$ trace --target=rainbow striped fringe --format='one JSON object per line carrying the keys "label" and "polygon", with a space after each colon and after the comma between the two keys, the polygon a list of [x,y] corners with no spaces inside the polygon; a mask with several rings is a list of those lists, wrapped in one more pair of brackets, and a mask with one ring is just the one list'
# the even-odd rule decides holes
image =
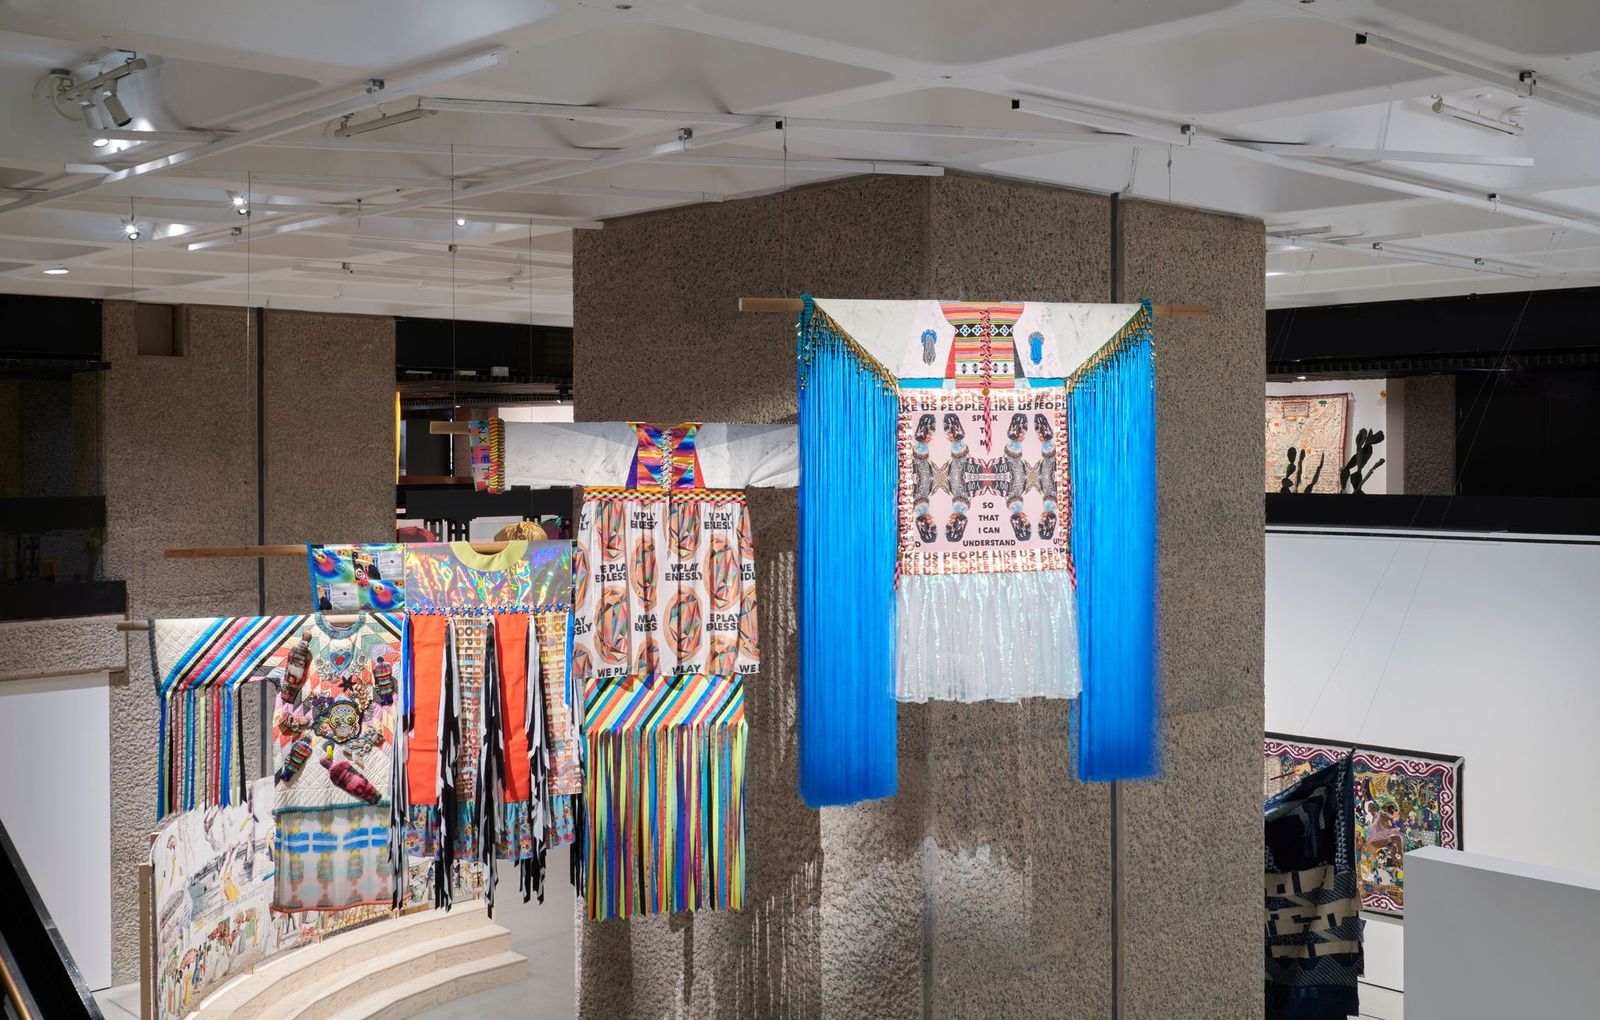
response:
{"label": "rainbow striped fringe", "polygon": [[585,800],[587,833],[583,890],[590,918],[598,920],[700,909],[741,909],[744,903],[746,868],[744,793],[747,730],[741,678],[690,676],[647,685],[620,681],[591,686],[585,712]]}

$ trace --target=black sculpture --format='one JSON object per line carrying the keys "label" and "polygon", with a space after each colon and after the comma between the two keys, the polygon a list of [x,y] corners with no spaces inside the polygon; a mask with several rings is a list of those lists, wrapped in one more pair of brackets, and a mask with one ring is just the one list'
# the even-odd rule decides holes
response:
{"label": "black sculpture", "polygon": [[1304,463],[1310,451],[1299,451],[1291,445],[1287,450],[1287,468],[1280,484],[1280,493],[1311,492],[1319,480],[1325,459],[1325,454],[1320,456],[1311,481],[1302,488],[1299,487],[1302,477]]}
{"label": "black sculpture", "polygon": [[1386,459],[1381,457],[1368,468],[1367,465],[1372,456],[1374,447],[1383,441],[1384,433],[1380,430],[1371,431],[1360,429],[1356,438],[1356,451],[1340,470],[1340,492],[1342,493],[1346,484],[1350,485],[1352,494],[1363,494],[1363,487],[1375,471],[1385,463]]}

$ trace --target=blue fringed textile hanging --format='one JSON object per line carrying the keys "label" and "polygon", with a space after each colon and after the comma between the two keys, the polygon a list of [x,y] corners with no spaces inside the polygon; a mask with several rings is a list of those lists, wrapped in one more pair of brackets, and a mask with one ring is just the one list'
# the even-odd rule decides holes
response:
{"label": "blue fringed textile hanging", "polygon": [[1096,781],[1143,778],[1156,773],[1156,645],[1155,636],[1156,474],[1154,354],[1149,303],[1104,349],[1080,368],[1069,385],[1069,433],[1073,512],[1072,544],[1077,576],[1078,625],[1082,684],[1078,770],[1082,779]]}
{"label": "blue fringed textile hanging", "polygon": [[799,429],[801,485],[799,492],[799,691],[800,793],[811,807],[846,804],[894,795],[897,785],[895,673],[895,592],[898,393],[893,379],[806,297],[799,329]]}

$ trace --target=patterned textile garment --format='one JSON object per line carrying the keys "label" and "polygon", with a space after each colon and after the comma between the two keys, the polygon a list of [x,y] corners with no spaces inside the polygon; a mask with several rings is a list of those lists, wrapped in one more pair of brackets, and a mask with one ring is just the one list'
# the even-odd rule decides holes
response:
{"label": "patterned textile garment", "polygon": [[893,794],[896,781],[893,693],[901,700],[1015,701],[1028,697],[1082,698],[1078,774],[1093,781],[1148,777],[1156,771],[1154,350],[1148,305],[828,300],[806,298],[797,334],[800,462],[800,787],[809,805],[837,805]]}
{"label": "patterned textile garment", "polygon": [[393,889],[389,844],[390,800],[393,788],[392,746],[396,727],[396,680],[402,669],[400,617],[363,614],[355,623],[338,628],[315,616],[284,659],[274,713],[275,768],[276,870],[272,909],[279,912],[334,911],[362,905],[389,905]]}
{"label": "patterned textile garment", "polygon": [[1265,991],[1267,1020],[1339,1020],[1359,1014],[1358,976],[1363,972],[1363,935],[1355,851],[1355,817],[1352,760],[1348,755],[1267,800],[1265,808]]}
{"label": "patterned textile garment", "polygon": [[743,677],[759,670],[754,548],[742,492],[704,489],[696,450],[697,424],[661,426],[635,423],[636,449],[625,488],[586,489],[575,556],[573,675],[585,682],[584,758],[586,839],[582,886],[591,917],[599,919],[691,909],[739,909],[744,889],[744,750]]}
{"label": "patterned textile garment", "polygon": [[505,455],[504,426],[501,419],[494,418],[487,420],[477,420],[469,422],[469,455],[475,490],[496,493],[504,492],[505,487]]}
{"label": "patterned textile garment", "polygon": [[405,587],[401,546],[397,544],[369,544],[365,545],[311,545],[307,546],[314,604],[320,612],[351,612],[362,610],[377,612],[396,612],[405,610]]}
{"label": "patterned textile garment", "polygon": [[[575,700],[568,691],[566,641],[570,584],[571,543],[513,541],[497,554],[478,554],[468,543],[412,544],[404,548],[408,603],[415,622],[424,616],[441,616],[450,620],[448,653],[439,673],[451,677],[451,719],[462,743],[451,770],[455,805],[449,829],[457,835],[452,853],[460,859],[482,859],[479,774],[486,729],[486,699],[492,694],[487,660],[492,612],[529,613],[559,621],[535,626],[540,666],[537,688],[529,689],[542,700],[541,717],[550,720],[542,745],[550,758],[550,774],[562,776],[560,785],[531,792],[528,800],[506,802],[502,816],[493,820],[496,857],[525,861],[535,856],[535,847],[556,847],[568,843],[575,811],[570,799],[579,785],[566,777],[578,771]],[[414,854],[433,856],[442,828],[437,806],[416,791],[406,841]],[[520,724],[525,713],[519,708],[501,713],[508,724]]]}
{"label": "patterned textile garment", "polygon": [[151,621],[150,652],[160,700],[160,753],[157,818],[175,811],[240,802],[247,772],[244,766],[242,720],[236,709],[237,692],[244,683],[260,679],[271,671],[309,621],[307,616],[208,618]]}

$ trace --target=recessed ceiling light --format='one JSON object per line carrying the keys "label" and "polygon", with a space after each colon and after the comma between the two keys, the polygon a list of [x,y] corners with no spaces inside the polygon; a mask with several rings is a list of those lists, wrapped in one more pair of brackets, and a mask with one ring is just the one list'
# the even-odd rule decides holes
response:
{"label": "recessed ceiling light", "polygon": [[95,147],[104,147],[110,145],[110,139],[104,138],[95,138],[91,144]]}
{"label": "recessed ceiling light", "polygon": [[1272,277],[1285,275],[1287,271],[1277,270],[1268,270],[1264,273],[1266,277]]}
{"label": "recessed ceiling light", "polygon": [[43,273],[47,275],[66,275],[71,271],[63,266],[57,266],[43,270]]}
{"label": "recessed ceiling light", "polygon": [[1305,375],[1297,375],[1296,378],[1297,381],[1306,381],[1308,377]]}
{"label": "recessed ceiling light", "polygon": [[457,217],[455,221],[456,226],[460,227],[464,227],[467,223],[466,218],[462,217]]}

